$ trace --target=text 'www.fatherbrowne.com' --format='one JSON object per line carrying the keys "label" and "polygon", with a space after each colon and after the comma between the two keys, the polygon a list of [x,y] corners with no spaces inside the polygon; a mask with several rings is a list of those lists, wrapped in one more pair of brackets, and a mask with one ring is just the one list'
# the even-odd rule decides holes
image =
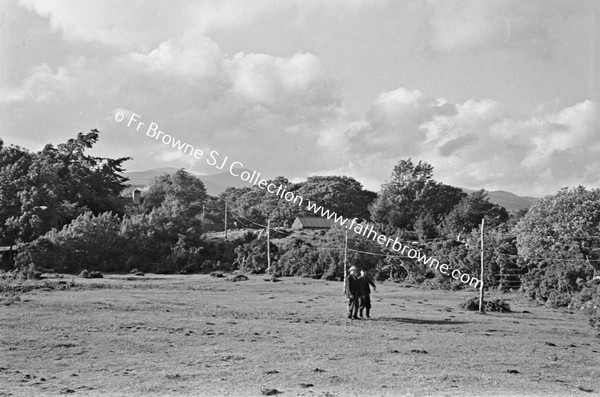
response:
{"label": "text 'www.fatherbrowne.com'", "polygon": [[[447,263],[441,263],[433,257],[428,257],[420,251],[404,242],[399,241],[397,237],[393,239],[374,230],[374,226],[363,222],[359,223],[357,218],[348,219],[309,200],[305,201],[303,197],[291,191],[287,191],[285,186],[275,184],[262,178],[260,172],[246,170],[240,161],[230,161],[228,156],[222,157],[217,150],[210,151],[206,157],[203,150],[189,143],[177,139],[171,135],[160,130],[158,124],[154,122],[147,124],[141,121],[141,116],[132,112],[127,123],[127,127],[134,127],[136,132],[145,131],[146,136],[162,143],[192,157],[197,160],[205,160],[208,165],[220,170],[227,168],[230,174],[235,177],[239,177],[241,180],[277,196],[292,204],[303,207],[312,212],[354,232],[359,235],[371,239],[384,247],[387,247],[401,255],[417,261],[437,270],[444,275],[448,275],[461,282],[477,288],[481,287],[482,281],[466,273],[462,273],[457,269],[451,269]],[[125,112],[117,111],[114,118],[118,122],[125,120]]]}

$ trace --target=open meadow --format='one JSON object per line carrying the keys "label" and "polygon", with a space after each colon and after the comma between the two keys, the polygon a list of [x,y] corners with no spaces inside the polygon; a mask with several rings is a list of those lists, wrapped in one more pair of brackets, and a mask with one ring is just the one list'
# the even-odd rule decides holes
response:
{"label": "open meadow", "polygon": [[250,275],[248,281],[234,282],[206,275],[129,277],[113,275],[100,279],[54,279],[40,280],[48,286],[20,294],[20,299],[2,299],[0,310],[0,396],[82,395],[139,396],[185,395],[194,396],[429,396],[558,396],[597,395],[600,391],[600,339],[581,314],[539,307],[515,295],[503,295],[514,312],[479,314],[462,310],[459,304],[476,295],[475,291],[457,292],[409,288],[390,282],[381,283],[372,297],[373,308],[371,320],[350,320],[345,317],[346,303],[340,282],[286,277],[277,282],[267,281],[263,275]]}

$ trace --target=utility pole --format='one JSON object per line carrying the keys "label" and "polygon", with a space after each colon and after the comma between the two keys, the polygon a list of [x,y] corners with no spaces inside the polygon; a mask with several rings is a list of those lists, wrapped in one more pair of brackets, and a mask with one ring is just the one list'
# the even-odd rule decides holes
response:
{"label": "utility pole", "polygon": [[270,273],[271,262],[270,253],[270,215],[267,221],[267,232],[266,230],[267,236],[267,265],[268,263],[267,270],[267,275],[271,274]]}
{"label": "utility pole", "polygon": [[225,240],[227,240],[227,200],[225,200],[225,215],[224,219],[225,225],[224,224],[225,232]]}
{"label": "utility pole", "polygon": [[479,311],[480,313],[484,313],[483,303],[484,297],[484,218],[482,218],[481,227],[481,231],[480,229],[481,234],[480,238],[481,242],[481,264],[480,275],[481,281],[480,292],[479,307]]}

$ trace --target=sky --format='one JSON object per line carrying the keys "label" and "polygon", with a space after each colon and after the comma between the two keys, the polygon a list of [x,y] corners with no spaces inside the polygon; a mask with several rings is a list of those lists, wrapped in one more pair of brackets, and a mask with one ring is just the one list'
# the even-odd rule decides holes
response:
{"label": "sky", "polygon": [[[296,182],[313,175],[348,175],[375,192],[390,178],[394,165],[403,159],[422,160],[434,165],[434,180],[470,189],[507,190],[517,194],[541,197],[564,187],[600,188],[600,1],[515,0],[444,1],[328,0],[278,0],[166,1],[0,0],[0,137],[4,142],[39,151],[47,143],[57,144],[96,128],[102,133],[92,154],[109,157],[132,157],[125,165],[129,171],[178,166],[199,175],[220,172],[206,161],[211,150],[267,177],[282,175]],[[164,134],[200,149],[204,156],[193,156],[150,136],[151,122]],[[126,126],[134,113],[137,121]]]}

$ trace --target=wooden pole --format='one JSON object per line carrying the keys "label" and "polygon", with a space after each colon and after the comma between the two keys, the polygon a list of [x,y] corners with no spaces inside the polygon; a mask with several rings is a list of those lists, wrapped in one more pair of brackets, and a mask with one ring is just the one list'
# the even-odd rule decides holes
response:
{"label": "wooden pole", "polygon": [[224,219],[225,225],[224,224],[225,232],[225,240],[227,240],[227,208],[228,210],[227,200],[225,200],[225,215]]}
{"label": "wooden pole", "polygon": [[481,234],[480,238],[481,242],[481,253],[480,251],[481,259],[480,279],[481,281],[480,291],[479,308],[479,312],[484,313],[483,301],[484,299],[484,218],[482,218],[481,227],[481,231],[480,229]]}
{"label": "wooden pole", "polygon": [[270,273],[271,262],[270,253],[270,216],[267,221],[267,229],[266,234],[267,232],[267,265],[268,263],[267,270],[267,275],[271,274]]}

